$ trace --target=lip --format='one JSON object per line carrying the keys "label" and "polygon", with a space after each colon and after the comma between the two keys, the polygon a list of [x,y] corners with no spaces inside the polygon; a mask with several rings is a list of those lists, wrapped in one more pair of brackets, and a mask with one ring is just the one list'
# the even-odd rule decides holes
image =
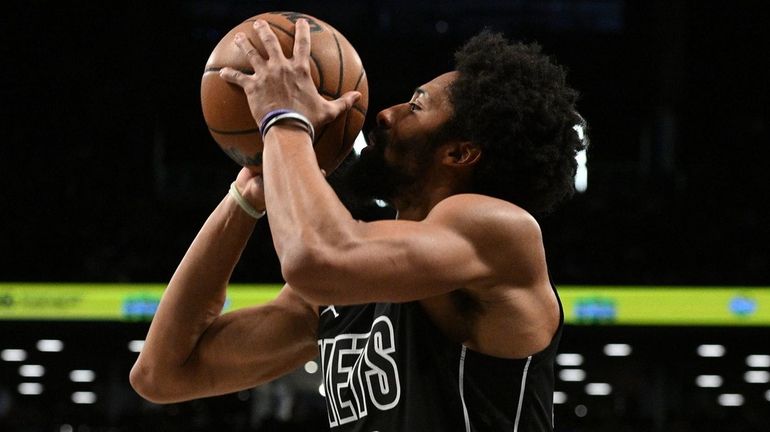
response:
{"label": "lip", "polygon": [[372,131],[367,134],[367,141],[366,139],[367,144],[366,148],[373,147],[375,147],[377,143],[376,141],[376,137],[374,131]]}

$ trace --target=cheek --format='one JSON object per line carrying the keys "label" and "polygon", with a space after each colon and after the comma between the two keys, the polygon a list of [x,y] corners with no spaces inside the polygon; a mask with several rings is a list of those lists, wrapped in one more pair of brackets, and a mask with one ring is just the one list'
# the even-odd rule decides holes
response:
{"label": "cheek", "polygon": [[407,153],[405,146],[398,143],[391,142],[388,146],[385,147],[383,155],[384,160],[389,164],[395,164],[402,163]]}

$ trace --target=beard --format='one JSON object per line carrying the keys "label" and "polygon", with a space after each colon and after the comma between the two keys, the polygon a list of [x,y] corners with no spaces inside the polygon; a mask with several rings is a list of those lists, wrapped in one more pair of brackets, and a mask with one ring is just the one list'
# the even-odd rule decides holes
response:
{"label": "beard", "polygon": [[[419,182],[423,169],[408,170],[405,166],[389,163],[385,158],[385,150],[394,145],[385,129],[377,128],[369,134],[369,146],[362,151],[358,159],[351,163],[342,175],[345,188],[352,199],[361,204],[370,203],[374,200],[382,200],[392,204],[393,199],[402,196]],[[398,143],[398,148],[411,149],[420,148],[408,143]],[[423,165],[428,161],[423,158],[416,158],[417,162]]]}

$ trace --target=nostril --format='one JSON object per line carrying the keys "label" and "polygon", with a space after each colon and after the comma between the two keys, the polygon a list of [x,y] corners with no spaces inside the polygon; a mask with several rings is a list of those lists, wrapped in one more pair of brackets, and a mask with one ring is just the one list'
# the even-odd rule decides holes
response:
{"label": "nostril", "polygon": [[392,126],[394,118],[398,105],[383,110],[379,112],[376,118],[377,125],[384,128],[389,128]]}

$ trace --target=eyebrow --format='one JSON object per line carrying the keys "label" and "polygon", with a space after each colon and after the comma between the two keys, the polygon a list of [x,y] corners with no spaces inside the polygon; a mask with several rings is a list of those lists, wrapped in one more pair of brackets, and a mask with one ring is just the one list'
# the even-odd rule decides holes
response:
{"label": "eyebrow", "polygon": [[413,94],[417,94],[419,96],[429,96],[427,91],[420,87],[419,87],[414,90]]}

